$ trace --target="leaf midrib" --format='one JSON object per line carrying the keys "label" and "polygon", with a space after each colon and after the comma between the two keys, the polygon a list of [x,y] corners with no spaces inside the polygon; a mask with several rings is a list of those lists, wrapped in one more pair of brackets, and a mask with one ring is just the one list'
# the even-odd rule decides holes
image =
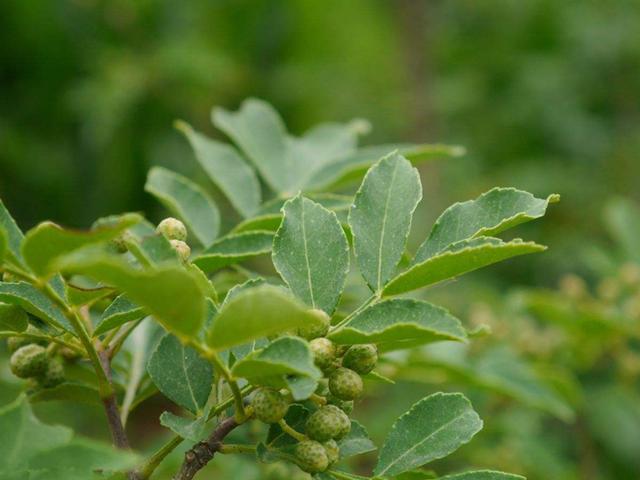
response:
{"label": "leaf midrib", "polygon": [[386,198],[381,231],[379,243],[378,256],[377,262],[378,262],[376,285],[377,287],[377,291],[380,291],[382,287],[381,282],[382,258],[382,252],[384,243],[384,239],[386,227],[388,210],[391,193],[393,189],[393,184],[395,180],[397,169],[399,162],[394,162],[393,171]]}

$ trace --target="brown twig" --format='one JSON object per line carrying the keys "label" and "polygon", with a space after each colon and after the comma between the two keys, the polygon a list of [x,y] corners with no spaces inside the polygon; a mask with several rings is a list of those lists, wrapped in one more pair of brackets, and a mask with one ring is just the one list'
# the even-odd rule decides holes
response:
{"label": "brown twig", "polygon": [[222,442],[227,435],[233,430],[240,425],[234,417],[230,417],[221,421],[206,441],[200,442],[195,445],[189,450],[185,454],[183,463],[179,472],[174,476],[174,480],[191,480],[199,470],[203,468],[213,457],[215,453],[219,451],[222,446]]}

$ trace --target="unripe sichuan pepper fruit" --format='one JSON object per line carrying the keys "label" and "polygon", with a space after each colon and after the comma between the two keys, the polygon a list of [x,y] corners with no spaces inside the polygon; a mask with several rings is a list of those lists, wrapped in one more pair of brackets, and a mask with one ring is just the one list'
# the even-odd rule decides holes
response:
{"label": "unripe sichuan pepper fruit", "polygon": [[328,406],[323,406],[310,415],[306,422],[306,432],[309,437],[315,440],[322,442],[335,438],[341,433],[342,425],[340,416],[336,412],[336,411]]}
{"label": "unripe sichuan pepper fruit", "polygon": [[329,388],[332,395],[342,400],[353,400],[359,397],[363,391],[363,383],[359,374],[354,371],[347,368],[341,367],[334,371],[329,378]]}
{"label": "unripe sichuan pepper fruit", "polygon": [[47,365],[46,371],[42,375],[38,377],[38,381],[43,387],[48,388],[52,388],[64,382],[64,369],[63,364],[61,359],[57,357],[50,359]]}
{"label": "unripe sichuan pepper fruit", "polygon": [[343,366],[352,370],[362,375],[370,373],[374,369],[378,359],[377,349],[375,345],[371,344],[364,344],[360,345],[354,345],[349,348],[345,354],[342,363]]}
{"label": "unripe sichuan pepper fruit", "polygon": [[284,417],[288,410],[289,404],[286,398],[279,392],[275,390],[265,388],[261,388],[255,393],[251,403],[253,407],[256,418],[265,423],[277,423]]}
{"label": "unripe sichuan pepper fruit", "polygon": [[311,340],[310,344],[310,348],[314,356],[314,362],[322,370],[328,369],[334,365],[336,358],[336,349],[334,344],[326,338],[322,337]]}
{"label": "unripe sichuan pepper fruit", "polygon": [[330,466],[338,462],[340,455],[339,446],[335,440],[331,439],[323,443],[323,446],[327,455],[328,461]]}
{"label": "unripe sichuan pepper fruit", "polygon": [[324,337],[328,333],[330,326],[330,317],[323,311],[318,309],[314,309],[310,312],[317,318],[317,322],[307,326],[301,327],[298,330],[298,335],[308,340],[311,340],[320,337]]}
{"label": "unripe sichuan pepper fruit", "polygon": [[329,461],[326,450],[322,444],[316,441],[310,440],[297,443],[295,450],[295,456],[301,469],[309,473],[317,473],[325,471],[329,465]]}
{"label": "unripe sichuan pepper fruit", "polygon": [[170,240],[174,240],[185,241],[187,238],[187,230],[185,226],[181,221],[171,217],[168,217],[161,221],[158,225],[156,229],[157,233],[162,234]]}
{"label": "unripe sichuan pepper fruit", "polygon": [[339,426],[339,430],[336,436],[334,436],[334,439],[339,440],[345,437],[350,432],[351,428],[351,421],[348,415],[342,410],[338,407],[334,405],[326,405],[324,408],[333,412],[338,420]]}
{"label": "unripe sichuan pepper fruit", "polygon": [[178,254],[179,258],[184,262],[188,260],[191,254],[191,250],[187,243],[181,240],[172,239],[170,242],[172,246]]}
{"label": "unripe sichuan pepper fruit", "polygon": [[13,353],[10,359],[10,367],[13,374],[20,378],[26,378],[35,377],[44,374],[47,368],[48,359],[45,348],[39,345],[31,344],[20,348]]}

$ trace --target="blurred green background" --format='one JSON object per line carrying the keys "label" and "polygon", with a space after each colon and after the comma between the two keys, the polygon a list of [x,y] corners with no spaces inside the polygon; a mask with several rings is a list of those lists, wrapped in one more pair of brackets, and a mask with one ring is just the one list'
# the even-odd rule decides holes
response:
{"label": "blurred green background", "polygon": [[[431,221],[450,203],[471,198],[495,185],[516,186],[542,196],[560,192],[562,200],[543,221],[524,227],[522,235],[550,245],[550,252],[492,268],[450,294],[447,306],[468,316],[477,297],[503,311],[501,295],[514,286],[555,286],[566,272],[577,272],[593,286],[605,275],[599,253],[615,249],[603,222],[604,207],[616,196],[640,202],[640,3],[636,0],[561,2],[555,0],[425,1],[346,1],[116,0],[0,1],[0,196],[24,230],[47,218],[69,226],[88,226],[98,216],[136,209],[158,219],[161,210],[142,189],[149,166],[164,165],[192,177],[202,177],[187,143],[171,124],[180,117],[213,137],[221,138],[208,121],[212,105],[235,109],[244,98],[255,95],[272,103],[296,135],[320,121],[346,121],[357,116],[371,120],[373,130],[363,143],[416,141],[463,144],[469,153],[463,158],[432,163],[421,168],[425,191],[415,243],[428,231]],[[532,478],[637,478],[636,466],[606,457],[600,474],[585,476],[590,466],[568,467],[575,463],[571,433],[550,442],[540,461],[562,466],[549,470],[513,460],[516,470],[529,469]],[[516,410],[506,420],[537,436],[537,422]],[[476,454],[495,466],[493,443],[486,441]],[[467,285],[468,303],[454,298]],[[630,388],[638,394],[637,376]],[[513,459],[502,457],[506,469]],[[433,296],[446,295],[441,288]]]}

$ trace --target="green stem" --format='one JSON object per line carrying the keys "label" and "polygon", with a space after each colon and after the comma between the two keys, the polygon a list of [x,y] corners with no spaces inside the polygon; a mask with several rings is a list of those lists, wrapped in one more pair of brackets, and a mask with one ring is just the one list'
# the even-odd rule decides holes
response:
{"label": "green stem", "polygon": [[4,331],[0,331],[0,338],[14,337],[18,337],[30,339],[35,340],[43,340],[55,343],[68,348],[82,355],[86,354],[84,350],[78,346],[64,340],[58,337],[49,336],[30,333],[24,332]]}
{"label": "green stem", "polygon": [[236,407],[235,416],[238,423],[242,423],[246,420],[246,415],[244,407],[243,398],[239,387],[236,381],[227,367],[222,361],[218,355],[217,352],[199,343],[194,343],[193,346],[206,358],[212,363],[214,367],[227,382],[232,392]]}
{"label": "green stem", "polygon": [[[158,450],[147,459],[137,471],[140,480],[145,480],[149,478],[164,458],[172,452],[184,439],[181,435],[177,435],[172,438]],[[211,411],[207,419],[207,421],[218,415],[223,411],[233,405],[236,397],[232,396],[215,406]],[[241,395],[246,396],[258,387],[253,386],[246,386],[241,391]]]}
{"label": "green stem", "polygon": [[300,442],[308,440],[308,438],[303,434],[294,429],[283,419],[281,419],[278,423],[284,432]]}
{"label": "green stem", "polygon": [[223,454],[247,453],[256,453],[256,445],[240,444],[225,444],[227,445],[222,445],[218,451]]}
{"label": "green stem", "polygon": [[345,324],[353,318],[372,303],[378,300],[380,298],[375,294],[373,294],[362,304],[355,310],[337,324],[331,328],[332,332],[336,330]]}

